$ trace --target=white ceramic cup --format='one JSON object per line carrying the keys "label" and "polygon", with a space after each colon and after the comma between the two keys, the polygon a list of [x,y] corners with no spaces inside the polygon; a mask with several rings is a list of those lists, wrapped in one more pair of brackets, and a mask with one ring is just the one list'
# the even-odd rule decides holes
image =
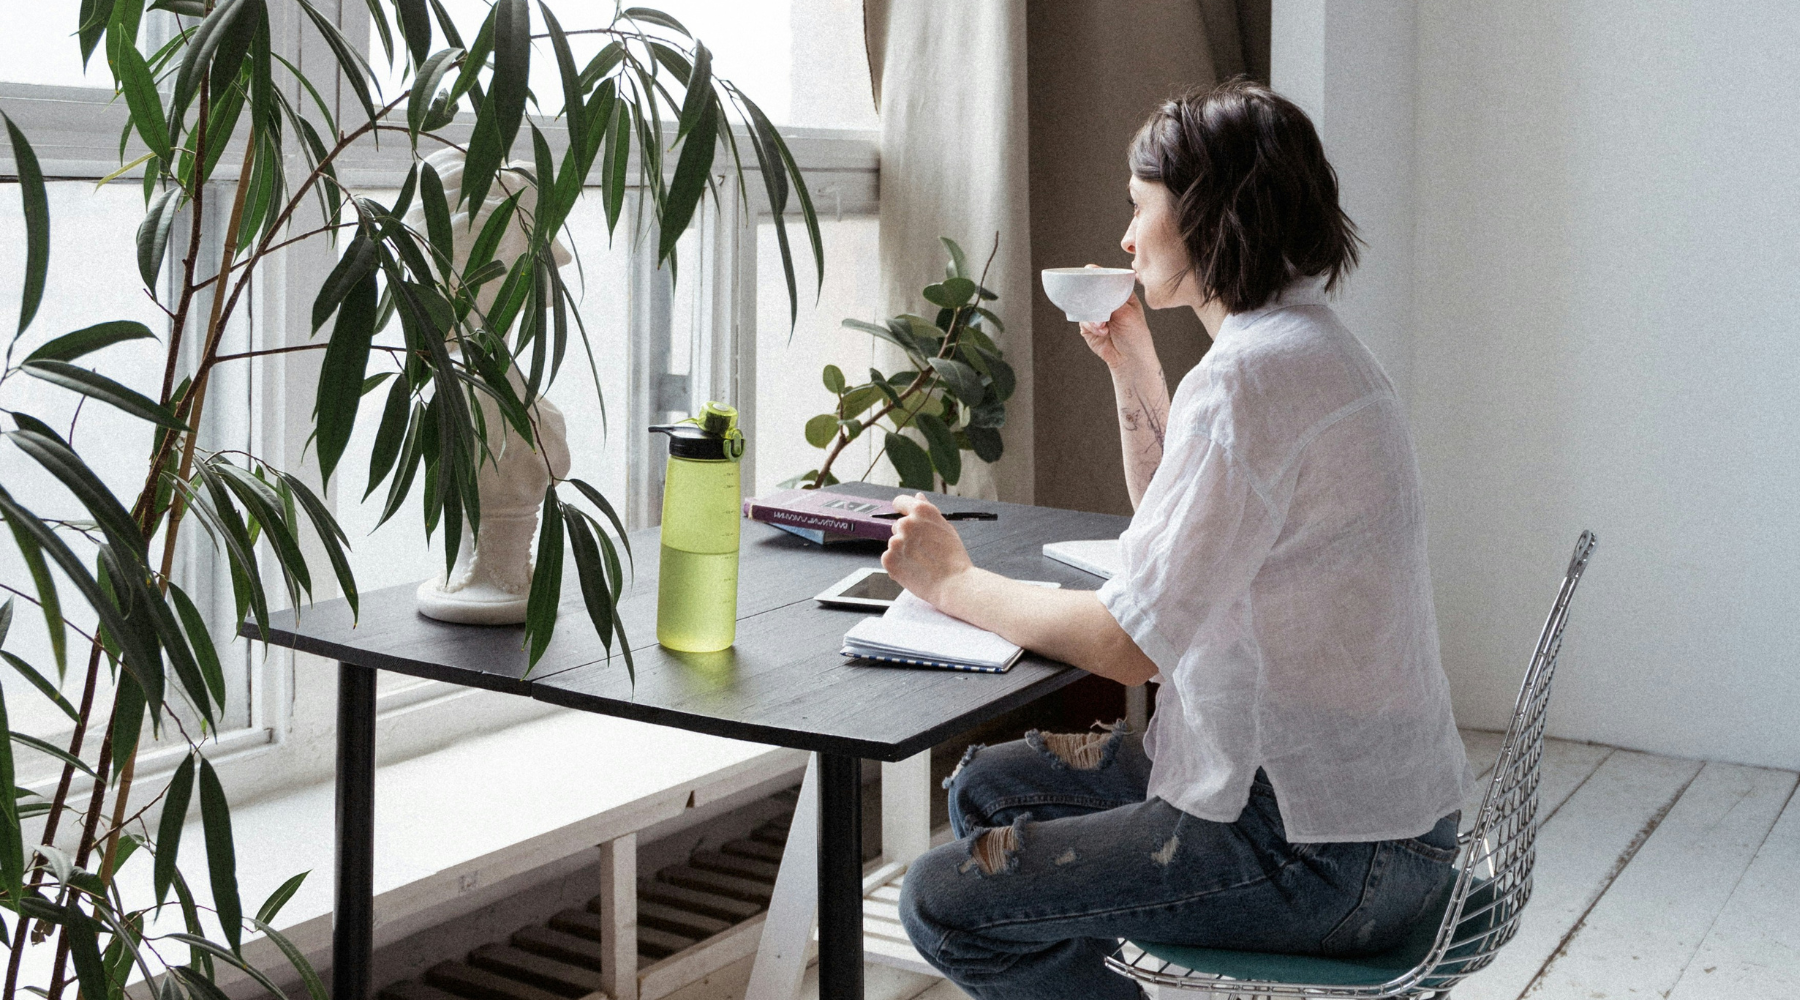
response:
{"label": "white ceramic cup", "polygon": [[1056,305],[1064,310],[1068,319],[1073,322],[1103,322],[1130,297],[1135,283],[1135,272],[1126,268],[1063,267],[1041,270],[1041,278],[1046,295]]}

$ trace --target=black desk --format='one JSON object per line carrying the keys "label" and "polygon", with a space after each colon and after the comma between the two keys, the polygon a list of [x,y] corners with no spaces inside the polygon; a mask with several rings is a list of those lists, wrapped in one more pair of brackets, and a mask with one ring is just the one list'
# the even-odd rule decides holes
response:
{"label": "black desk", "polygon": [[[337,840],[333,952],[334,998],[365,1000],[369,993],[372,915],[375,670],[383,670],[521,695],[577,709],[734,738],[814,751],[820,755],[819,915],[821,996],[860,1000],[862,993],[860,758],[895,762],[1076,680],[1082,672],[1029,654],[1003,675],[857,664],[838,654],[843,634],[863,613],[818,607],[810,598],[852,570],[879,561],[879,545],[823,548],[747,519],[743,524],[736,645],[718,654],[685,654],[655,644],[657,528],[634,532],[635,576],[619,607],[637,667],[634,687],[616,650],[610,661],[587,620],[572,571],[566,574],[558,632],[528,678],[521,628],[444,624],[416,613],[413,584],[362,594],[361,622],[353,627],[344,600],[271,615],[268,642],[338,659]],[[1118,536],[1129,520],[1118,517],[931,495],[944,510],[997,510],[998,521],[957,524],[976,565],[1016,578],[1057,581],[1073,589],[1094,589],[1097,578],[1041,556],[1043,542]],[[887,499],[898,490],[849,483],[834,490]],[[242,633],[263,639],[251,622]]]}

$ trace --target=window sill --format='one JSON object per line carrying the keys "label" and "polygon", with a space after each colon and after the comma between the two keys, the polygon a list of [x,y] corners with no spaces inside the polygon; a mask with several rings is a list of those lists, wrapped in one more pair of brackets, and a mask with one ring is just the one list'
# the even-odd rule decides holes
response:
{"label": "window sill", "polygon": [[[486,905],[571,866],[592,864],[595,845],[627,833],[684,826],[798,781],[807,759],[803,751],[730,740],[616,718],[563,712],[377,769],[375,794],[374,933],[377,948]],[[243,911],[252,915],[278,886],[298,872],[311,873],[282,911],[276,925],[321,968],[329,963],[334,835],[334,785],[328,781],[238,808],[231,814]],[[202,825],[197,819],[184,827],[180,865],[199,906],[211,907]],[[119,888],[129,905],[146,905],[152,897],[151,858],[140,853],[118,875]],[[245,944],[245,956],[283,981],[286,964],[272,944],[260,938]],[[180,910],[170,905],[147,931],[152,934],[182,930]],[[232,995],[258,992],[250,982],[228,983],[220,982]],[[210,913],[202,913],[210,937],[221,939]],[[38,962],[48,964],[50,948],[34,947]]]}

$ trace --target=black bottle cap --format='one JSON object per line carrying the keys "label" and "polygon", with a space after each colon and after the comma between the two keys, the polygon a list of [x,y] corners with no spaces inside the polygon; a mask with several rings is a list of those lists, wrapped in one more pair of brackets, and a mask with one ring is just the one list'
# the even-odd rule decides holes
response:
{"label": "black bottle cap", "polygon": [[655,425],[648,428],[650,432],[667,434],[669,438],[669,455],[680,458],[706,460],[724,460],[728,457],[726,449],[726,439],[722,435],[708,431],[698,425],[686,423]]}

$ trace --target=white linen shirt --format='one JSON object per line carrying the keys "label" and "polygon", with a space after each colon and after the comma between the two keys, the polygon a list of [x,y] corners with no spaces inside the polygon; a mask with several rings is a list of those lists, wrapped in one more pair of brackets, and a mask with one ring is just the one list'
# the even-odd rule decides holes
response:
{"label": "white linen shirt", "polygon": [[1402,404],[1375,358],[1326,305],[1319,280],[1302,280],[1263,309],[1227,316],[1205,358],[1183,379],[1172,399],[1162,459],[1122,540],[1123,570],[1101,589],[1098,597],[1156,666],[1161,687],[1145,743],[1152,760],[1148,792],[1199,818],[1230,823],[1239,817],[1258,766],[1267,771],[1290,842],[1372,841],[1420,836],[1461,805],[1474,780],[1456,729],[1440,660],[1418,469]]}

